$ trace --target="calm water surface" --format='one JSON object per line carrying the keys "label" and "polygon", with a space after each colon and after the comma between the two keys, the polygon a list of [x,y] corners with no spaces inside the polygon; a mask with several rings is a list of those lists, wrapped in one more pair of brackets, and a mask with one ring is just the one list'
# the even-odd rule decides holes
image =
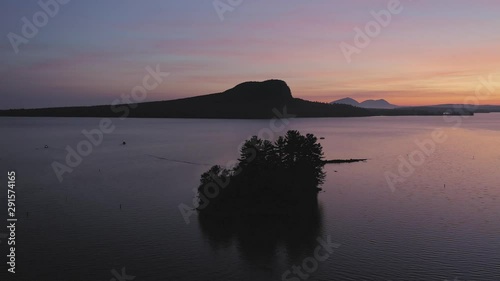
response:
{"label": "calm water surface", "polygon": [[[500,280],[500,114],[478,114],[455,128],[456,122],[447,122],[441,117],[385,117],[334,119],[295,119],[286,127],[326,138],[321,141],[327,159],[352,158],[369,158],[367,163],[326,166],[327,178],[320,195],[317,215],[309,220],[268,221],[257,224],[223,225],[203,225],[195,215],[186,223],[178,208],[179,204],[191,205],[200,174],[209,168],[209,164],[225,164],[238,158],[238,146],[243,140],[269,126],[269,120],[113,119],[116,131],[104,136],[104,141],[70,173],[65,174],[63,182],[59,182],[50,164],[55,161],[64,162],[66,145],[74,147],[84,138],[80,131],[97,128],[100,118],[0,118],[0,143],[1,201],[6,210],[6,171],[17,170],[17,217],[16,280],[113,280],[112,270],[125,271],[140,281],[167,280],[281,280],[283,273],[314,254],[318,236],[341,245],[309,275],[308,280],[462,280]],[[398,173],[398,165],[413,155],[422,155],[416,142],[429,141],[435,128],[441,128],[447,141],[436,145],[435,151],[417,162],[412,173],[391,189],[386,181],[385,172]],[[5,274],[6,242],[0,244],[2,261],[0,280],[12,280]],[[2,211],[2,224],[6,224],[6,212]]]}

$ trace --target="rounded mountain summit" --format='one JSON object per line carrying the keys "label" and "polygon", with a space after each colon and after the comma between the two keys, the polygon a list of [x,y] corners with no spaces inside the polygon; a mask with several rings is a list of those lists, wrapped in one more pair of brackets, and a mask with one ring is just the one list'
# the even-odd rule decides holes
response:
{"label": "rounded mountain summit", "polygon": [[256,81],[242,83],[222,93],[222,94],[227,95],[231,95],[235,96],[239,99],[249,101],[255,100],[264,101],[273,101],[277,102],[281,101],[285,102],[293,99],[293,97],[290,89],[286,82],[281,80],[273,80],[275,79],[261,82],[254,82]]}

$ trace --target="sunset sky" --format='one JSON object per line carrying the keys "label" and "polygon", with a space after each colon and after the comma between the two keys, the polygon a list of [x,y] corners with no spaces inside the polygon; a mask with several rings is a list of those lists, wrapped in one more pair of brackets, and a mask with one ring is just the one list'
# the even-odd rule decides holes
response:
{"label": "sunset sky", "polygon": [[2,38],[0,49],[0,108],[36,107],[107,104],[142,82],[146,67],[160,65],[162,71],[171,73],[159,87],[148,93],[148,100],[165,100],[219,92],[232,87],[240,82],[282,79],[288,83],[295,97],[326,102],[349,96],[359,100],[384,98],[397,105],[420,105],[444,103],[463,103],[467,97],[473,96],[480,79],[490,76],[497,90],[480,103],[485,104],[500,104],[500,0],[401,0],[402,12],[392,15],[392,20],[370,44],[352,57],[352,63],[347,62],[339,46],[343,42],[354,45],[355,27],[363,28],[373,19],[371,12],[386,9],[390,0],[314,1],[296,0],[278,1],[246,0],[220,18],[211,0],[172,1],[156,0],[137,1],[133,0],[73,0],[59,7],[59,12],[15,53],[8,37],[9,32],[22,36],[23,16],[32,21],[33,15],[42,9],[35,0],[1,2],[0,31]]}

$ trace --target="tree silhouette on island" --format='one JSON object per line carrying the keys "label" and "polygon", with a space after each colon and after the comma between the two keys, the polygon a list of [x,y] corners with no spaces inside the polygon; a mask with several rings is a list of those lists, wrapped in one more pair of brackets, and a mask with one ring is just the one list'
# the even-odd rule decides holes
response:
{"label": "tree silhouette on island", "polygon": [[200,215],[232,216],[251,215],[289,215],[295,212],[317,207],[317,195],[320,190],[319,186],[323,183],[325,176],[323,169],[325,164],[322,147],[313,134],[302,135],[297,131],[291,130],[273,142],[260,139],[255,136],[245,142],[241,149],[241,153],[237,164],[231,169],[225,169],[217,165],[212,167],[206,172],[201,175],[200,184],[198,188],[198,195],[199,205],[197,209]]}

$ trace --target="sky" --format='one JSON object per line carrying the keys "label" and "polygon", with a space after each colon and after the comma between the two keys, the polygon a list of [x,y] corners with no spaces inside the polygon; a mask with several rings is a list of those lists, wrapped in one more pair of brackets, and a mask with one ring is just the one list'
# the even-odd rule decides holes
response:
{"label": "sky", "polygon": [[[482,104],[500,104],[500,0],[402,0],[395,10],[393,0],[355,0],[347,1],[325,0],[170,0],[56,0],[41,0],[42,3],[58,3],[44,22],[44,10],[36,0],[5,0],[0,2],[0,109],[107,104],[142,84],[148,66],[171,74],[153,89],[147,91],[146,101],[167,100],[220,92],[246,81],[261,81],[269,79],[281,79],[287,82],[295,97],[324,102],[349,97],[359,100],[384,98],[396,105],[422,105],[476,101]],[[40,26],[35,33],[23,32],[24,19]],[[381,16],[378,23],[374,14],[390,15],[390,20]],[[351,51],[350,60],[346,59],[345,50]],[[477,89],[483,91],[479,99]]]}

